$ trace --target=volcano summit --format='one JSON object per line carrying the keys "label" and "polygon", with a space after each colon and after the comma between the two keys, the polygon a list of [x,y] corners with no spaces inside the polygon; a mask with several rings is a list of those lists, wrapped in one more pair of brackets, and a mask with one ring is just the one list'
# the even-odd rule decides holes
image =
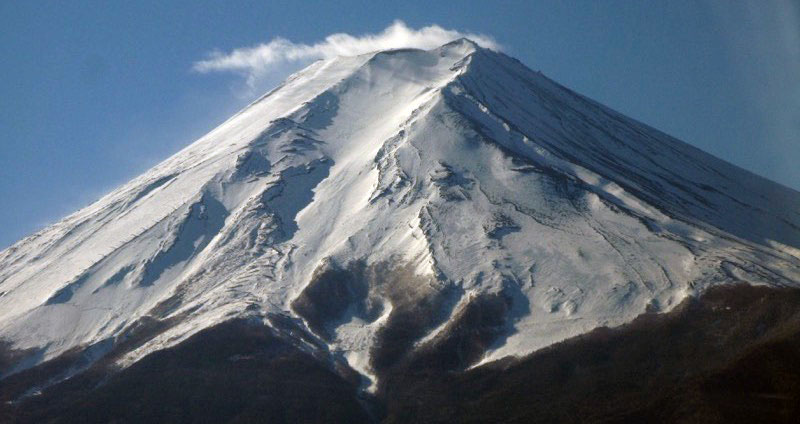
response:
{"label": "volcano summit", "polygon": [[[397,387],[422,387],[437,376],[505,375],[509,368],[600,331],[630,331],[639,321],[688,320],[701,313],[689,306],[709,293],[728,300],[739,287],[752,299],[786,299],[800,283],[800,193],[736,167],[573,92],[507,56],[462,39],[429,51],[405,49],[316,61],[177,154],[93,204],[0,252],[0,382],[7,416],[21,421],[52,418],[92,421],[160,419],[234,421],[408,420],[387,399],[405,399]],[[234,402],[208,410],[189,406],[192,390],[204,388]],[[762,335],[798,316],[786,311],[763,328]],[[199,383],[176,370],[187,368],[206,379]],[[455,413],[425,420],[466,420]],[[422,369],[426,378],[397,380]],[[696,322],[698,332],[713,319]]]}

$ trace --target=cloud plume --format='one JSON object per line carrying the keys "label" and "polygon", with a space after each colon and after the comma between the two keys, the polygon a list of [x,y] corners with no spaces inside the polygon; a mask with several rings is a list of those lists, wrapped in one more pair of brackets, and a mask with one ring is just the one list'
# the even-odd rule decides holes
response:
{"label": "cloud plume", "polygon": [[459,38],[466,37],[484,47],[496,50],[501,49],[496,41],[487,35],[465,33],[432,25],[417,29],[410,28],[403,21],[397,20],[379,33],[358,36],[342,33],[331,34],[321,41],[313,44],[296,43],[279,37],[257,46],[238,48],[228,52],[215,51],[210,53],[208,58],[194,63],[193,70],[203,73],[216,72],[235,72],[245,76],[249,87],[254,87],[258,81],[276,71],[281,72],[290,67],[294,67],[319,59],[324,59],[339,56],[352,56],[382,50],[400,48],[410,48],[431,49]]}

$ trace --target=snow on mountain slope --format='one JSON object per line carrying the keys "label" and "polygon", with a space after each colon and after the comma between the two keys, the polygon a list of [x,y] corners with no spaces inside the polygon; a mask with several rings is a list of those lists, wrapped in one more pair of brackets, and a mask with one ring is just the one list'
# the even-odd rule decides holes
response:
{"label": "snow on mountain slope", "polygon": [[467,359],[468,365],[526,353],[602,325],[619,325],[646,311],[666,311],[686,297],[715,284],[743,281],[755,284],[800,285],[800,194],[733,166],[574,93],[504,55],[459,40],[430,51],[396,50],[316,62],[171,158],[88,207],[0,253],[0,338],[29,353],[11,372],[26,368],[74,349],[94,346],[92,359],[108,350],[145,316],[171,324],[121,360],[123,366],[156,349],[175,344],[199,330],[235,316],[290,317],[314,333],[307,349],[323,347],[369,378],[392,356],[378,347],[400,327],[414,350],[446,345],[470,310],[493,311],[480,330],[479,349]]}

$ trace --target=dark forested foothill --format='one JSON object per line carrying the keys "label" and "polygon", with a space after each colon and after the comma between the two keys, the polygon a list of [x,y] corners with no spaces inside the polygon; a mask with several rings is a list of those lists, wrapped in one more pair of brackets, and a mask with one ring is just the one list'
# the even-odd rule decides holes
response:
{"label": "dark forested foothill", "polygon": [[[335,359],[301,349],[261,323],[244,320],[231,321],[199,333],[175,347],[156,352],[120,372],[101,362],[76,376],[37,393],[30,389],[57,374],[58,368],[74,362],[76,353],[0,380],[0,422],[62,422],[101,423],[110,422],[351,422],[705,422],[796,422],[800,410],[800,290],[733,285],[713,288],[699,299],[689,299],[668,314],[645,314],[630,324],[614,329],[601,328],[518,359],[508,359],[470,370],[457,369],[451,356],[481,339],[481,332],[496,314],[485,313],[502,307],[502,302],[489,299],[467,315],[458,330],[438,345],[440,350],[428,349],[384,367],[378,394],[369,397],[360,391],[358,376]],[[14,353],[5,348],[3,355]]]}

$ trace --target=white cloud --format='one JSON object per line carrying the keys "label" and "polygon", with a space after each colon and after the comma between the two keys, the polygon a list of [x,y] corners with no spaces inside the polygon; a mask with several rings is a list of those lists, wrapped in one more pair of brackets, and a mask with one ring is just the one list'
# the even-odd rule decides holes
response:
{"label": "white cloud", "polygon": [[437,25],[432,25],[417,29],[409,28],[403,21],[397,20],[378,34],[367,34],[358,36],[342,33],[331,34],[322,41],[310,45],[298,43],[279,37],[253,47],[238,48],[226,53],[218,51],[211,52],[207,59],[194,63],[193,69],[201,73],[216,72],[236,72],[246,76],[248,85],[252,87],[261,79],[276,71],[283,71],[290,65],[301,65],[317,59],[323,59],[338,56],[352,56],[386,49],[407,48],[431,49],[464,36],[484,47],[496,50],[500,49],[498,43],[488,36],[445,29]]}

